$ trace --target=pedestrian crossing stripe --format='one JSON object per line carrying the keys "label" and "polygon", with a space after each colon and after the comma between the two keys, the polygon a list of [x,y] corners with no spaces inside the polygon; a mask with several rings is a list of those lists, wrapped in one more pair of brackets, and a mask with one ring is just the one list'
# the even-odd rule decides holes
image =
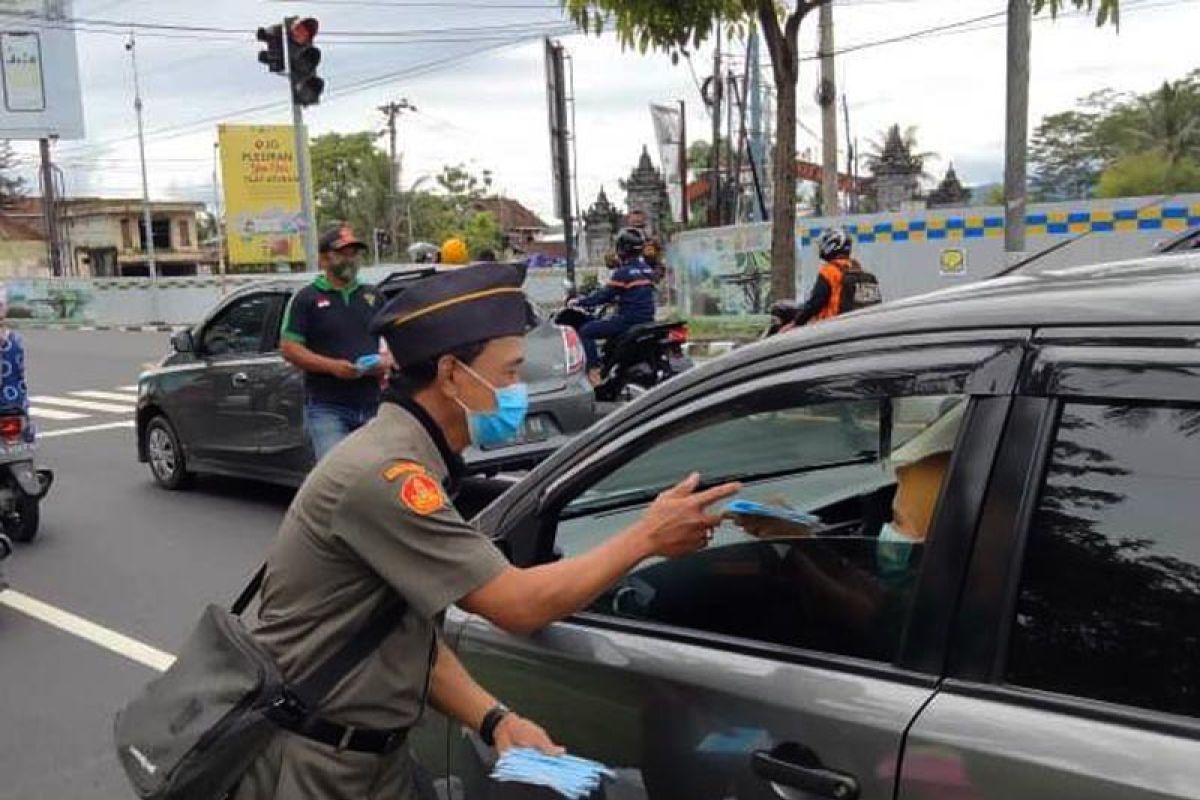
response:
{"label": "pedestrian crossing stripe", "polygon": [[108,390],[82,390],[70,391],[62,395],[39,395],[30,398],[29,416],[34,419],[68,422],[86,419],[98,413],[126,415],[133,413],[138,399],[136,386],[123,386]]}

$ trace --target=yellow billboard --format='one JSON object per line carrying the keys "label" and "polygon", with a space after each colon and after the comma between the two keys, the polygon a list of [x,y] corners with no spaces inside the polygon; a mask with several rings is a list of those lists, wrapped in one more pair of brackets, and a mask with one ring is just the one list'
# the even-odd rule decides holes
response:
{"label": "yellow billboard", "polygon": [[239,265],[304,261],[303,218],[295,153],[293,127],[287,126],[221,125],[218,131],[224,193],[226,228],[229,263]]}

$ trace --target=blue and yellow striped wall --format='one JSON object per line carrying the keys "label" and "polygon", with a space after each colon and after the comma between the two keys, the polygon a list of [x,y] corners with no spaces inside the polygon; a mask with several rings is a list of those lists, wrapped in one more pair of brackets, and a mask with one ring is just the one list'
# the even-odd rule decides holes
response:
{"label": "blue and yellow striped wall", "polygon": [[[1200,204],[1157,206],[1146,208],[1087,209],[1029,213],[1026,218],[1027,235],[1075,235],[1089,232],[1110,233],[1162,230],[1176,232],[1200,225]],[[846,228],[860,244],[882,242],[912,242],[1004,238],[1004,219],[1000,215],[952,215],[872,223],[849,223]],[[825,229],[819,226],[807,227],[801,224],[798,229],[801,246],[809,246]]]}

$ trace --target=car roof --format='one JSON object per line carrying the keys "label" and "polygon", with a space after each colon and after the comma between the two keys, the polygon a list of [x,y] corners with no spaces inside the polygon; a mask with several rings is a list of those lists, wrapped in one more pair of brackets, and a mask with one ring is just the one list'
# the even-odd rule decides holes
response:
{"label": "car roof", "polygon": [[[399,284],[440,272],[460,268],[456,266],[429,264],[387,264],[364,267],[362,273],[367,282],[386,291],[392,283]],[[256,292],[269,291],[293,292],[313,281],[319,273],[303,272],[280,274],[264,278],[230,293],[229,298]]]}
{"label": "car roof", "polygon": [[1200,324],[1200,252],[1175,255],[1148,256],[1140,259],[1014,275],[991,279],[891,302],[809,326],[735,351],[721,362],[733,367],[733,360],[757,361],[765,357],[834,344],[838,341],[913,334],[1009,328],[1156,326]]}

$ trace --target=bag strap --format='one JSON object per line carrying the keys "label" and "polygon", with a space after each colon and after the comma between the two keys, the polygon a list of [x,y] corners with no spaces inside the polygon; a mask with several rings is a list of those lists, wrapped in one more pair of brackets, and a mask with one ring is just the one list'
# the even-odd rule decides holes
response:
{"label": "bag strap", "polygon": [[267,565],[265,561],[254,574],[247,585],[238,595],[231,607],[231,612],[236,616],[241,616],[260,589],[265,576]]}
{"label": "bag strap", "polygon": [[[395,595],[392,600],[374,611],[364,626],[309,676],[291,687],[292,692],[308,710],[315,710],[324,697],[356,666],[377,649],[383,641],[399,624],[408,606],[407,601],[401,596]],[[264,561],[238,596],[231,607],[231,612],[237,616],[241,616],[260,589],[264,579],[267,565]]]}
{"label": "bag strap", "polygon": [[315,711],[321,702],[329,693],[349,672],[379,648],[385,638],[397,628],[408,607],[406,600],[401,595],[394,595],[392,599],[374,611],[366,624],[310,675],[292,686],[292,692],[311,710]]}

